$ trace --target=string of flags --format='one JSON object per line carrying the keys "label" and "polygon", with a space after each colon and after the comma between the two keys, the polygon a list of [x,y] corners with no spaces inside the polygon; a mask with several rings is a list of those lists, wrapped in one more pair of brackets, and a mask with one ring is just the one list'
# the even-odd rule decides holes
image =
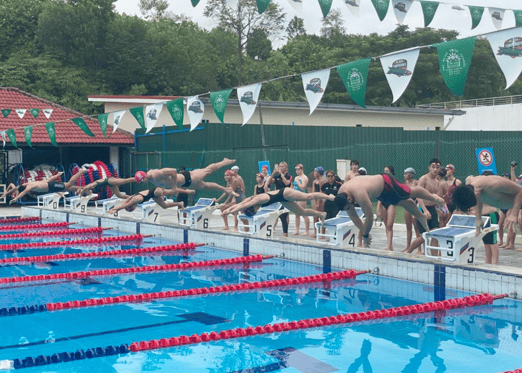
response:
{"label": "string of flags", "polygon": [[[278,77],[246,86],[238,87],[186,97],[145,106],[96,115],[104,137],[108,125],[112,125],[114,133],[128,111],[146,133],[150,132],[155,126],[163,109],[166,109],[179,129],[183,129],[185,103],[190,123],[190,131],[196,128],[202,120],[205,110],[205,105],[200,96],[209,96],[210,103],[218,119],[223,123],[228,101],[232,92],[235,88],[243,116],[243,125],[247,123],[255,112],[263,84],[277,80],[301,76],[304,92],[310,107],[311,116],[325,93],[332,69],[336,70],[352,100],[358,105],[365,108],[365,97],[370,61],[379,59],[384,73],[393,95],[393,103],[400,98],[408,86],[414,74],[416,65],[421,49],[436,47],[439,61],[439,70],[445,83],[452,93],[457,96],[463,95],[475,44],[477,37],[485,37],[489,42],[496,59],[506,79],[506,90],[514,83],[522,71],[522,26],[481,35],[397,51],[381,56],[365,58],[325,69]],[[82,117],[64,120],[74,122],[89,137],[95,137]],[[5,145],[6,134],[13,146],[17,146],[14,129],[0,132]],[[38,125],[45,125],[52,144],[56,146],[53,122]],[[38,124],[24,128],[25,140],[30,147],[32,128]],[[5,118],[12,109],[1,109]],[[21,108],[19,116],[25,114]]]}

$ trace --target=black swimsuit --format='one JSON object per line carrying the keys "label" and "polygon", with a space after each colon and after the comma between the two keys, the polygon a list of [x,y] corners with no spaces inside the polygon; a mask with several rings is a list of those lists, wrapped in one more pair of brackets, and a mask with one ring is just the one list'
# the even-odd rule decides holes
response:
{"label": "black swimsuit", "polygon": [[181,173],[185,178],[185,183],[181,186],[184,188],[189,187],[191,184],[191,176],[189,171],[182,171]]}
{"label": "black swimsuit", "polygon": [[260,187],[256,185],[256,195],[258,195],[264,193],[265,193],[264,186]]}
{"label": "black swimsuit", "polygon": [[149,189],[147,194],[145,195],[138,193],[139,194],[143,197],[143,201],[140,203],[144,203],[147,202],[151,199],[155,198],[155,192],[156,188],[152,188],[154,189]]}
{"label": "black swimsuit", "polygon": [[261,205],[263,207],[265,207],[278,202],[284,203],[282,202],[289,202],[283,197],[285,188],[278,190],[278,193],[274,194],[268,193],[269,199],[270,200],[266,203]]}
{"label": "black swimsuit", "polygon": [[48,192],[51,193],[64,192],[66,188],[65,187],[64,183],[51,181],[49,182],[48,183]]}

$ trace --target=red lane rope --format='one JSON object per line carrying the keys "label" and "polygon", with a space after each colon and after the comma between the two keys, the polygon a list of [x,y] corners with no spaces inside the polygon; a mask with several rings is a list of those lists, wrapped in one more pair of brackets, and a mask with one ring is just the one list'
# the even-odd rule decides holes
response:
{"label": "red lane rope", "polygon": [[40,248],[56,246],[92,245],[103,244],[126,241],[138,241],[142,240],[146,236],[139,234],[135,234],[135,235],[107,237],[101,238],[82,240],[57,241],[47,242],[39,242],[18,244],[14,244],[0,245],[0,250],[16,250],[23,249]]}
{"label": "red lane rope", "polygon": [[264,259],[272,257],[264,257],[261,255],[248,256],[232,258],[206,261],[192,262],[151,266],[147,266],[124,268],[116,268],[87,271],[63,273],[44,275],[23,276],[15,277],[0,278],[0,284],[5,283],[27,282],[44,281],[59,279],[80,279],[89,277],[118,275],[134,273],[185,270],[203,267],[229,265],[260,262]]}
{"label": "red lane rope", "polygon": [[69,225],[76,224],[74,223],[60,222],[58,223],[38,224],[24,225],[4,226],[0,226],[0,231],[19,230],[30,230],[37,229],[66,227]]}
{"label": "red lane rope", "polygon": [[0,219],[0,224],[15,223],[24,222],[39,221],[42,219],[39,217],[27,217],[25,218],[16,218]]}
{"label": "red lane rope", "polygon": [[206,245],[202,243],[194,244],[196,243],[189,243],[185,244],[181,244],[155,247],[150,247],[121,250],[117,250],[83,253],[50,255],[27,257],[21,257],[0,259],[0,264],[13,263],[30,263],[37,262],[60,261],[79,259],[94,259],[118,256],[137,256],[141,254],[150,254],[162,252],[173,251],[193,250],[197,247]]}
{"label": "red lane rope", "polygon": [[26,238],[33,237],[58,236],[76,235],[87,234],[101,234],[105,230],[110,228],[94,227],[92,228],[73,229],[50,231],[39,232],[21,233],[0,235],[0,239]]}
{"label": "red lane rope", "polygon": [[89,299],[77,301],[49,303],[45,305],[48,311],[54,311],[73,308],[81,308],[104,305],[123,303],[150,301],[156,299],[163,299],[199,295],[217,294],[227,292],[250,291],[256,292],[260,289],[289,287],[297,285],[308,284],[326,281],[354,279],[358,275],[367,273],[371,271],[363,271],[357,272],[353,270],[348,270],[344,271],[315,275],[276,280],[263,281],[230,285],[225,285],[206,288],[196,288],[179,290],[162,292],[146,293],[141,294]]}
{"label": "red lane rope", "polygon": [[279,333],[293,330],[306,329],[318,327],[372,320],[387,319],[399,316],[406,316],[424,313],[490,304],[495,300],[508,296],[507,294],[494,297],[490,293],[466,297],[421,304],[374,311],[369,311],[352,314],[348,314],[326,317],[279,323],[253,327],[224,330],[218,333],[214,331],[210,333],[194,334],[190,336],[183,335],[178,337],[166,338],[155,340],[135,342],[128,347],[132,352],[136,352],[155,349],[215,341],[223,339],[231,339],[258,335]]}

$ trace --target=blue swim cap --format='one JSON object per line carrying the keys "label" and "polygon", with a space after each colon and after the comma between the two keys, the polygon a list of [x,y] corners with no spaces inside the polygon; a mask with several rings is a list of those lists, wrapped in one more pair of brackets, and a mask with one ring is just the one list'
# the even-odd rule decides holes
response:
{"label": "blue swim cap", "polygon": [[323,167],[321,166],[317,166],[315,170],[320,174],[323,175],[325,171]]}

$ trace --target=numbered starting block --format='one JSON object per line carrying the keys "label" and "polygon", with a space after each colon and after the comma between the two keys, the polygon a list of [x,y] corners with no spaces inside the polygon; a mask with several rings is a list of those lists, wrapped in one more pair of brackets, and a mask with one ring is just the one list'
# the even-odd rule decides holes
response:
{"label": "numbered starting block", "polygon": [[[357,239],[359,231],[348,215],[346,211],[340,211],[335,218],[325,220],[324,225],[320,222],[316,222],[315,226],[317,234],[316,237],[317,242],[324,243],[331,245],[350,247],[357,247]],[[365,215],[360,207],[356,207],[355,209],[358,216],[361,218]],[[327,237],[330,241],[324,241],[319,239],[326,239]],[[325,233],[321,233],[324,227]]]}
{"label": "numbered starting block", "polygon": [[[57,193],[50,193],[46,194],[37,196],[37,205],[38,207],[54,209],[58,209],[60,203],[61,195]],[[64,192],[63,195],[68,195],[68,192]]]}
{"label": "numbered starting block", "polygon": [[178,220],[180,225],[192,227],[197,228],[202,228],[206,229],[209,228],[209,224],[213,211],[220,207],[213,199],[207,198],[199,198],[197,202],[194,206],[188,207],[183,210],[179,209],[178,212]]}
{"label": "numbered starting block", "polygon": [[68,197],[64,199],[64,208],[72,211],[84,213],[87,212],[87,206],[89,202],[92,198],[96,198],[99,194],[92,194],[92,193],[86,196],[78,196]]}
{"label": "numbered starting block", "polygon": [[[105,215],[110,210],[114,207],[124,202],[124,199],[121,199],[114,195],[112,197],[108,199],[98,200],[95,201],[95,213],[101,215]],[[119,211],[112,216],[116,217],[119,217]]]}
{"label": "numbered starting block", "polygon": [[158,218],[159,214],[159,210],[162,209],[155,201],[152,200],[141,204],[138,204],[136,208],[133,212],[132,215],[134,219],[140,220],[144,222],[148,222],[153,223],[159,222]]}
{"label": "numbered starting block", "polygon": [[[461,264],[473,264],[475,257],[475,250],[482,245],[482,239],[485,234],[499,230],[497,224],[491,224],[490,218],[486,216],[481,217],[485,227],[477,237],[475,234],[476,230],[475,223],[475,216],[465,215],[457,215],[453,214],[446,227],[423,233],[423,237],[425,241],[425,256],[434,259],[440,259],[446,262],[455,262]],[[428,245],[428,239],[437,239],[439,247]],[[431,255],[431,250],[440,253],[440,256]]]}
{"label": "numbered starting block", "polygon": [[[239,232],[254,235],[261,237],[272,237],[274,224],[280,215],[289,212],[281,203],[277,202],[265,207],[261,207],[254,215],[250,216],[243,214],[238,216],[239,221],[238,224],[238,228]],[[243,220],[247,221],[246,225]]]}

